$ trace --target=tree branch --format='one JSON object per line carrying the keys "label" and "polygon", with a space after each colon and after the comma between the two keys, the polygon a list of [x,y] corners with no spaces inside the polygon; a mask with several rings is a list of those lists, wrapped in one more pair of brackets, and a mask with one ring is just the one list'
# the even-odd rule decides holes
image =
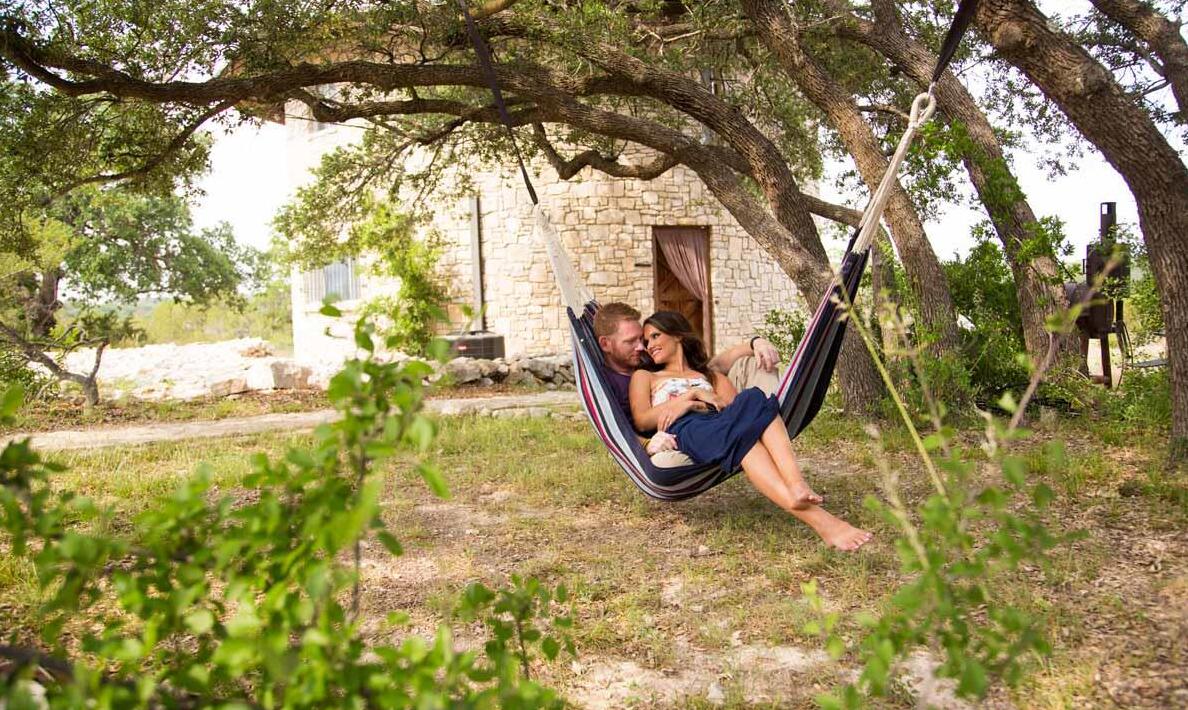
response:
{"label": "tree branch", "polygon": [[896,106],[888,104],[875,103],[873,104],[863,104],[857,105],[858,109],[864,112],[872,113],[881,113],[895,116],[906,122],[910,120],[909,114]]}
{"label": "tree branch", "polygon": [[1181,34],[1179,24],[1173,22],[1147,4],[1136,0],[1090,0],[1099,11],[1146,43],[1162,65],[1162,75],[1168,80],[1179,108],[1180,120],[1188,120],[1188,43]]}
{"label": "tree branch", "polygon": [[36,649],[6,645],[0,645],[0,658],[6,659],[15,663],[21,667],[33,665],[46,670],[58,680],[68,680],[73,678],[74,671],[73,665],[67,661],[44,653]]}
{"label": "tree branch", "polygon": [[569,180],[584,168],[589,167],[607,174],[613,177],[651,180],[660,176],[679,163],[674,157],[662,153],[652,162],[641,165],[632,165],[620,163],[614,158],[609,158],[592,149],[584,151],[570,160],[564,159],[549,141],[543,125],[536,122],[533,126],[534,140],[562,180]]}
{"label": "tree branch", "polygon": [[139,167],[118,173],[98,174],[76,180],[56,192],[47,202],[60,198],[78,188],[88,184],[114,182],[126,180],[145,175],[158,167],[171,155],[182,148],[199,128],[208,120],[234,106],[236,102],[228,100],[219,103],[211,107],[183,129],[183,131],[173,138],[163,151],[154,156]]}

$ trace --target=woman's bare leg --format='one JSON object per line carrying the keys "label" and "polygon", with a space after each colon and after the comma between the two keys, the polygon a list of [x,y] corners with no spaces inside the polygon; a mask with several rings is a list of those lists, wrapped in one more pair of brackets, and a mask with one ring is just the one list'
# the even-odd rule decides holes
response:
{"label": "woman's bare leg", "polygon": [[811,527],[828,545],[844,551],[856,550],[871,539],[871,533],[855,527],[815,505],[799,508],[795,507],[796,501],[767,450],[762,444],[757,444],[742,460],[743,469],[753,486],[780,507]]}
{"label": "woman's bare leg", "polygon": [[795,508],[801,508],[822,503],[823,498],[812,490],[802,476],[786,430],[781,419],[775,418],[764,431],[761,441],[777,468],[796,502]]}

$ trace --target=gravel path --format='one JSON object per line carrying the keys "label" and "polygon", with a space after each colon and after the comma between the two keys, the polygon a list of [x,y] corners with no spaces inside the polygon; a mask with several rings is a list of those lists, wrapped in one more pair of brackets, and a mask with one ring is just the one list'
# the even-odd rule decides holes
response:
{"label": "gravel path", "polygon": [[[208,421],[199,421],[128,426],[88,430],[65,430],[32,434],[17,434],[0,438],[0,447],[15,439],[30,437],[34,447],[43,450],[83,449],[143,444],[156,442],[255,434],[272,431],[304,432],[335,419],[335,410],[326,409],[310,412],[273,414]],[[576,391],[552,391],[527,395],[511,395],[480,398],[426,400],[426,411],[446,415],[481,412],[496,416],[545,415],[558,408],[570,411],[579,404]]]}

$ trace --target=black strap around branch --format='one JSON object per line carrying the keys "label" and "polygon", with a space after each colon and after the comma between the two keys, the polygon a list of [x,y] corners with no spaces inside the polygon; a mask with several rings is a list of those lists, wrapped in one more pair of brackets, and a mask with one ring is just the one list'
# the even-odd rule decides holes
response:
{"label": "black strap around branch", "polygon": [[947,68],[958,48],[975,14],[977,0],[961,0],[950,27],[947,33],[938,56],[937,64],[931,82],[936,83]]}
{"label": "black strap around branch", "polygon": [[457,0],[464,16],[467,32],[474,47],[480,69],[492,92],[497,110],[506,130],[518,163],[522,177],[532,202],[535,206],[540,203],[516,141],[511,118],[502,96],[494,69],[490,49],[479,33],[475,22],[468,9],[466,0]]}

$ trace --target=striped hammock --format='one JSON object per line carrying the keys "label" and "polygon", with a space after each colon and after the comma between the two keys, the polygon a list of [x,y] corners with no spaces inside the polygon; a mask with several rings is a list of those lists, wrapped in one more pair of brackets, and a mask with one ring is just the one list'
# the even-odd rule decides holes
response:
{"label": "striped hammock", "polygon": [[[578,275],[554,228],[543,210],[538,205],[535,209],[537,235],[546,247],[568,314],[573,344],[575,380],[582,405],[600,438],[616,462],[643,493],[657,500],[676,501],[696,496],[735,475],[738,471],[724,471],[717,464],[658,467],[651,461],[625,412],[620,407],[607,380],[602,353],[593,331],[593,318],[600,306]],[[776,391],[782,417],[790,437],[796,437],[815,417],[826,395],[845,331],[843,287],[852,303],[867,264],[868,248],[854,250],[857,233],[842,261],[838,277],[820,302]]]}
{"label": "striped hammock", "polygon": [[[575,376],[582,403],[602,442],[634,483],[648,496],[670,502],[696,496],[736,474],[714,465],[692,465],[664,468],[653,465],[606,381],[602,354],[591,327],[599,304],[580,278],[541,206],[515,138],[513,126],[494,71],[491,54],[464,0],[458,0],[481,72],[490,87],[500,119],[508,135],[526,189],[534,206],[538,236],[547,249],[568,315],[573,339]],[[973,16],[977,0],[961,0],[941,49],[928,91],[914,98],[906,128],[879,186],[875,190],[831,286],[827,289],[776,391],[782,416],[791,438],[797,435],[816,417],[827,391],[845,333],[844,302],[853,302],[868,259],[869,251],[896,176],[917,129],[928,121],[935,109],[934,89],[955,53]]]}

